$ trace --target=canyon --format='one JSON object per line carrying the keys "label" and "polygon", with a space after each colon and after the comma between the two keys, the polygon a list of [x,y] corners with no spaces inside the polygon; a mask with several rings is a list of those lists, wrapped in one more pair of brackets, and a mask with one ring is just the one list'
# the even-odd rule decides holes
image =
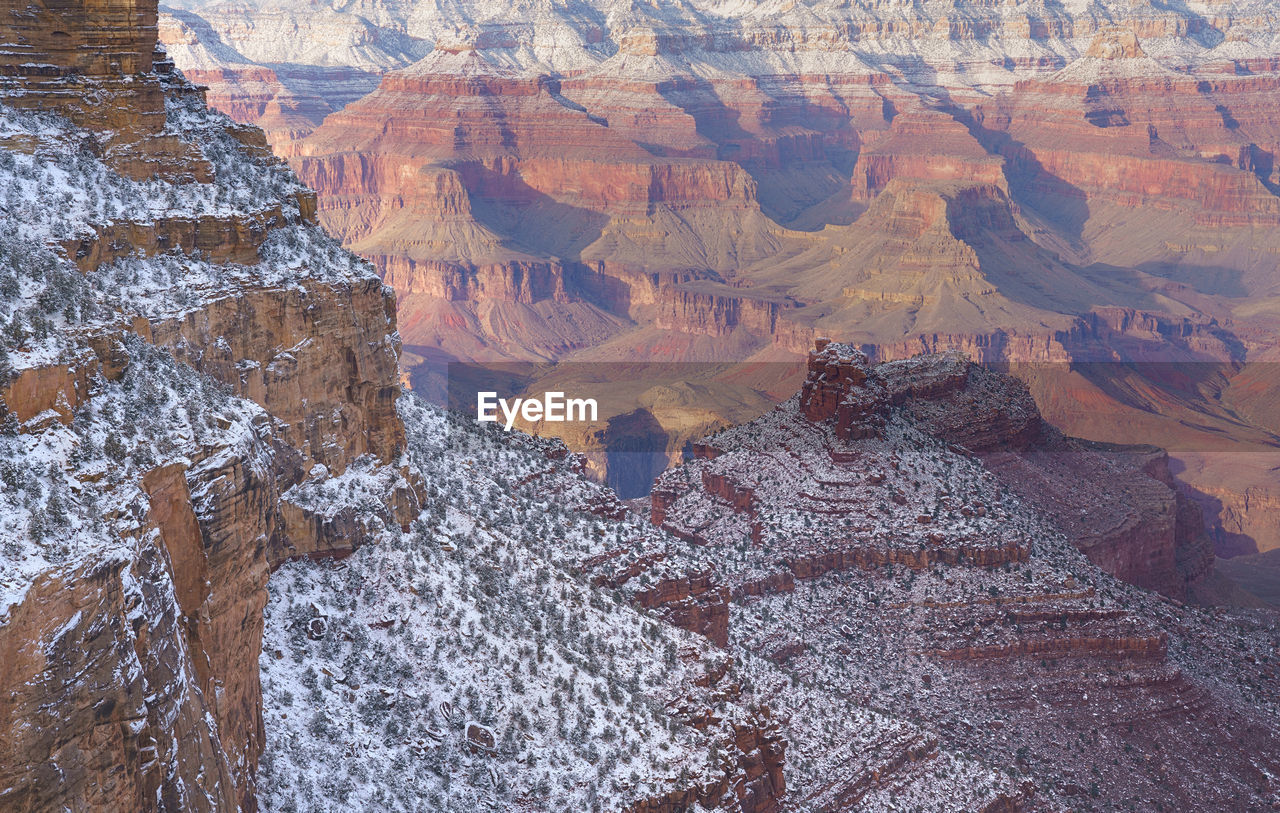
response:
{"label": "canyon", "polygon": [[[675,622],[722,640],[735,657],[764,659],[783,668],[808,693],[881,701],[925,724],[922,739],[900,743],[905,752],[885,765],[898,799],[913,799],[920,762],[937,765],[948,751],[994,756],[1012,766],[998,802],[962,809],[1161,808],[1209,810],[1251,807],[1256,767],[1276,753],[1275,733],[1253,700],[1269,693],[1219,687],[1186,657],[1208,640],[1189,630],[1184,601],[1209,602],[1222,585],[1213,572],[1211,544],[1192,499],[1178,493],[1161,451],[1067,439],[1042,419],[1024,383],[969,362],[956,352],[874,364],[857,347],[821,341],[809,355],[801,392],[754,421],[718,432],[695,443],[692,460],[659,476],[651,497],[651,522],[689,543],[688,566],[710,559],[707,587],[668,589]],[[787,758],[815,767],[824,781],[789,785],[790,802],[801,809],[874,809],[874,782],[856,778],[857,757],[795,733]],[[1249,756],[1238,761],[1202,737],[1197,718],[1237,719],[1234,729]],[[618,554],[594,566],[629,580],[645,561]],[[1239,686],[1267,679],[1245,665]],[[1104,574],[1144,585],[1163,594],[1137,590]],[[1212,762],[1212,790],[1198,778]],[[790,708],[785,691],[770,707]],[[730,610],[723,621],[711,608],[726,604]]]}
{"label": "canyon", "polygon": [[[412,6],[389,4],[379,25],[323,9],[299,18],[288,6],[220,34],[192,12],[114,0],[0,1],[0,559],[0,806],[7,810],[576,810],[780,812],[786,810],[1266,809],[1280,803],[1280,626],[1276,612],[1219,573],[1212,549],[1257,532],[1249,509],[1206,525],[1200,513],[1232,498],[1229,481],[1183,491],[1177,454],[1115,438],[1080,440],[1053,422],[1054,399],[1059,348],[1033,332],[1010,344],[959,332],[892,347],[812,335],[851,317],[829,303],[877,290],[887,315],[906,297],[982,287],[978,247],[1028,261],[1053,255],[1027,236],[1019,189],[934,110],[899,113],[890,81],[859,109],[884,123],[884,151],[867,150],[824,96],[802,111],[831,131],[817,139],[744,83],[735,98],[773,138],[742,137],[677,113],[687,105],[728,129],[732,120],[697,81],[666,84],[664,54],[750,50],[695,27],[632,30],[623,42],[636,96],[615,137],[599,138],[588,75],[530,82],[519,59],[495,64],[486,47],[577,68],[610,50],[607,26],[585,7],[565,26],[495,26],[431,48],[394,20]],[[401,383],[464,349],[473,363],[589,360],[588,367],[533,367],[539,386],[608,368],[617,436],[658,446],[603,448],[648,455],[656,481],[647,496],[623,501],[591,454],[430,404]],[[1165,359],[1141,355],[1106,402],[1160,394],[1189,414],[1216,387],[1224,410],[1206,417],[1265,447],[1268,381],[1235,356],[1245,336],[1203,319],[1117,305],[1056,321],[1061,347],[1152,349],[1158,336],[1188,353],[1172,380]],[[262,119],[266,130],[209,109],[236,96],[194,85],[160,47],[162,31],[176,58],[231,59],[215,78],[258,86],[231,114]],[[1140,59],[1153,39],[1193,35],[1173,12],[1134,35],[1088,29],[1090,59]],[[780,53],[792,30],[814,48],[878,24],[823,28],[794,6],[776,13],[788,28],[751,28],[749,41]],[[859,277],[798,277],[794,288],[763,283],[791,262],[855,254],[898,259]],[[936,130],[969,173],[887,148]],[[672,95],[670,144],[638,144],[657,85]],[[396,94],[423,114],[387,126],[361,93]],[[821,194],[845,222],[805,231],[803,198]],[[335,146],[405,127],[394,155]],[[527,138],[527,117],[546,122],[581,161]],[[246,44],[267,28],[293,70]],[[416,249],[373,250],[395,223]],[[1059,283],[1099,280],[1058,257]],[[1219,219],[1244,186],[1227,175]],[[921,35],[937,27],[909,17],[892,28]],[[254,7],[225,7],[226,19],[253,20]],[[1024,313],[1005,288],[994,307]],[[1013,69],[975,64],[990,79]],[[513,250],[512,223],[530,235]]]}
{"label": "canyon", "polygon": [[[587,387],[602,365],[630,362],[739,362],[760,397],[746,405],[719,369],[689,370],[687,383],[706,385],[699,417],[660,417],[668,464],[702,430],[755,417],[800,385],[804,354],[819,335],[852,342],[880,361],[954,348],[1022,374],[1051,420],[1073,435],[1111,443],[1151,442],[1173,450],[1175,475],[1201,500],[1222,556],[1280,545],[1275,524],[1253,507],[1274,501],[1277,424],[1265,403],[1274,397],[1276,218],[1280,218],[1275,10],[1254,1],[1165,7],[958,4],[954,9],[815,3],[726,7],[694,0],[643,9],[614,4],[436,7],[386,0],[361,10],[287,3],[271,8],[188,0],[161,13],[163,41],[190,79],[209,85],[211,103],[241,121],[263,125],[273,147],[319,195],[319,220],[398,291],[406,376],[421,393],[438,398],[451,363],[554,362]],[[596,476],[608,477],[605,423],[565,438],[590,455]],[[630,379],[618,383],[617,417],[636,409]]]}

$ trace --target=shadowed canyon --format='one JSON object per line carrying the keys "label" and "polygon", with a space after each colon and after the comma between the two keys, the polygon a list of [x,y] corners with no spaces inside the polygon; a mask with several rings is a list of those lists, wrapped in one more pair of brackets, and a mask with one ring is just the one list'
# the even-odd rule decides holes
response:
{"label": "shadowed canyon", "polygon": [[[152,3],[147,0],[0,0],[0,811],[52,811],[621,811],[625,813],[1038,813],[1052,811],[1260,811],[1280,809],[1280,618],[1276,378],[1280,188],[1280,43],[1269,4],[1108,4],[413,2]],[[552,434],[534,416],[483,424],[470,409],[482,389],[598,395],[600,416]]]}
{"label": "shadowed canyon", "polygon": [[[319,193],[319,220],[398,291],[406,376],[421,393],[438,391],[448,362],[780,362],[696,373],[712,386],[698,396],[706,420],[667,420],[667,459],[703,430],[758,414],[795,389],[803,354],[820,335],[856,344],[876,360],[958,348],[979,362],[1012,363],[1053,421],[1072,434],[1101,441],[1158,443],[1173,450],[1177,475],[1200,498],[1222,555],[1254,553],[1280,546],[1280,527],[1266,508],[1280,499],[1274,410],[1280,206],[1280,52],[1274,8],[1261,2],[1174,5],[900,4],[471,4],[447,8],[384,0],[359,11],[297,3],[258,7],[190,0],[163,11],[161,39],[189,78],[209,86],[211,105],[264,129],[273,148]],[[615,415],[635,408],[636,388],[626,386]],[[601,444],[581,433],[574,448]]]}

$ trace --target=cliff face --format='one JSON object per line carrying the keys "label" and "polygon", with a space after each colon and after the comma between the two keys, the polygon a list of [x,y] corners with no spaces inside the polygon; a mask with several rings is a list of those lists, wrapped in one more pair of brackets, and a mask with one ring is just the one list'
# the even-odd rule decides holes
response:
{"label": "cliff face", "polygon": [[[236,779],[184,644],[184,622],[168,579],[166,556],[154,539],[141,546],[132,561],[122,558],[40,576],[7,619],[4,637],[6,699],[1,713],[8,732],[3,753],[6,805],[16,810],[40,810],[68,805],[89,809],[152,809],[163,805],[195,810],[235,810],[237,800],[226,792]],[[174,694],[157,702],[149,687],[174,687]],[[145,616],[146,623],[129,621]],[[176,776],[163,766],[177,768]]]}
{"label": "cliff face", "polygon": [[[268,573],[283,560],[312,552],[349,552],[362,538],[344,527],[311,521],[289,492],[342,474],[354,463],[392,473],[381,513],[361,519],[400,526],[417,513],[419,484],[399,469],[405,436],[394,404],[398,395],[394,301],[379,279],[314,227],[314,200],[266,150],[260,136],[207,112],[199,95],[156,53],[155,5],[74,3],[3,10],[4,82],[6,218],[23,229],[6,237],[6,285],[30,276],[7,301],[3,384],[7,488],[4,608],[0,616],[5,750],[0,778],[6,809],[253,809],[264,734],[258,664]],[[46,202],[26,188],[42,179],[55,184]],[[14,259],[35,257],[23,271]]]}
{"label": "cliff face", "polygon": [[173,350],[176,359],[219,381],[225,381],[235,394],[261,405],[278,421],[279,438],[300,454],[303,472],[319,465],[338,475],[355,459],[368,455],[389,463],[398,459],[405,438],[394,407],[400,390],[397,381],[394,296],[375,277],[331,282],[315,282],[293,289],[275,286],[220,299],[203,308],[150,323],[150,340]]}
{"label": "cliff face", "polygon": [[[371,17],[284,2],[267,12],[199,1],[165,24],[180,62],[209,76],[222,109],[272,129],[275,146],[320,193],[322,218],[346,244],[373,261],[402,294],[406,343],[427,349],[406,359],[412,369],[448,347],[462,360],[577,358],[639,359],[655,349],[684,360],[801,358],[816,336],[840,335],[881,360],[956,349],[983,361],[1066,364],[1083,361],[1238,363],[1270,354],[1272,317],[1243,303],[1272,294],[1278,181],[1274,12],[1245,2],[1198,11],[1104,3],[1105,15],[963,3],[948,8],[802,5],[785,13],[737,15],[700,0],[638,10],[605,0],[588,16],[553,7],[502,9],[490,4],[425,10],[385,1]],[[1252,484],[1244,474],[1210,479],[1184,449],[1223,445],[1256,450],[1275,435],[1274,421],[1245,420],[1209,392],[1186,398],[1159,375],[1134,396],[1127,387],[1083,382],[1066,369],[1043,405],[1051,420],[1083,438],[1169,444],[1193,489],[1227,489],[1218,525],[1250,528],[1249,540],[1265,548],[1274,541],[1263,520],[1239,515]],[[570,269],[580,264],[596,274],[569,274],[554,298],[519,308],[489,305],[483,286],[409,285],[419,269],[448,278],[478,273],[515,278],[532,265]],[[284,31],[308,31],[339,48],[321,59]],[[343,70],[363,76],[364,95],[347,78],[324,86],[324,77]],[[616,296],[595,296],[600,281]]]}
{"label": "cliff face", "polygon": [[158,174],[193,175],[207,181],[208,168],[192,145],[166,132],[165,93],[156,74],[172,67],[158,49],[157,10],[153,4],[110,0],[88,3],[77,0],[54,0],[36,3],[5,3],[0,24],[0,40],[7,44],[0,61],[0,72],[5,78],[5,102],[10,105],[56,111],[83,127],[101,133],[100,151],[111,167],[138,180]]}
{"label": "cliff face", "polygon": [[[688,559],[677,553],[661,561],[667,571],[682,564],[730,593],[726,649],[737,657],[768,660],[802,683],[811,696],[828,692],[860,702],[892,702],[925,729],[883,738],[877,771],[865,776],[865,755],[820,747],[797,719],[783,727],[793,770],[822,778],[788,785],[790,801],[835,810],[877,809],[882,787],[927,798],[917,762],[944,761],[950,749],[974,750],[1009,764],[1012,783],[966,809],[1016,809],[1056,804],[1086,794],[1102,804],[1133,797],[1154,809],[1204,789],[1192,776],[1210,770],[1218,783],[1203,808],[1247,806],[1275,791],[1251,767],[1257,754],[1277,754],[1273,712],[1240,702],[1232,685],[1258,676],[1252,656],[1224,659],[1180,606],[1112,578],[1107,573],[1180,597],[1206,579],[1210,555],[1200,519],[1177,492],[1159,450],[1091,444],[1063,437],[1042,420],[1023,383],[948,354],[872,365],[854,346],[821,341],[811,354],[801,394],[756,421],[706,437],[693,446],[693,460],[660,476],[652,493],[652,522],[691,543]],[[1202,713],[1233,720],[1248,745],[1226,746],[1234,736],[1208,734],[1197,721]],[[1262,695],[1276,697],[1268,666]],[[706,558],[716,563],[709,573],[693,569]],[[1083,733],[1088,754],[1068,742]],[[1106,755],[1144,754],[1121,764]],[[786,707],[785,692],[769,702]],[[677,614],[682,596],[671,590]]]}

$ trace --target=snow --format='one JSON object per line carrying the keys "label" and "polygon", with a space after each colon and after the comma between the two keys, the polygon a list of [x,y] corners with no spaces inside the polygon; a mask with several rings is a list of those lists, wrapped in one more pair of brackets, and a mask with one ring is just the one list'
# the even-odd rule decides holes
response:
{"label": "snow", "polygon": [[[250,285],[298,285],[305,281],[348,282],[373,278],[371,266],[347,252],[318,227],[301,221],[297,196],[306,190],[281,161],[249,155],[227,131],[233,125],[228,118],[206,110],[193,99],[168,100],[168,129],[197,145],[215,172],[211,183],[182,183],[160,177],[138,182],[115,173],[94,154],[89,135],[51,114],[19,110],[0,104],[0,133],[26,146],[23,151],[0,149],[0,327],[5,330],[0,368],[7,362],[16,370],[69,362],[83,332],[107,330],[124,313],[156,319],[177,316]],[[177,252],[147,258],[135,252],[86,277],[68,260],[66,245],[74,255],[77,241],[94,242],[102,229],[167,221],[195,221],[205,218],[277,221],[259,251],[259,262],[248,266],[219,264]]]}
{"label": "snow", "polygon": [[297,202],[292,196],[305,189],[281,161],[254,159],[227,131],[230,120],[200,106],[196,98],[167,99],[167,134],[177,135],[197,146],[213,167],[217,178],[211,183],[186,183],[161,177],[138,182],[115,173],[95,155],[90,136],[51,114],[20,110],[0,104],[0,132],[10,139],[24,137],[37,146],[33,152],[4,152],[0,207],[24,236],[41,236],[61,240],[92,235],[94,228],[117,223],[144,223],[167,219],[229,218],[255,216],[284,204],[286,217],[297,219]]}
{"label": "snow", "polygon": [[[304,189],[281,162],[248,153],[226,132],[231,122],[187,97],[168,100],[167,131],[196,143],[215,173],[212,182],[135,181],[115,173],[95,155],[91,135],[55,115],[0,106],[0,135],[17,149],[0,149],[0,375],[58,365],[81,377],[91,397],[78,406],[68,426],[62,423],[71,406],[64,393],[57,408],[31,418],[27,425],[43,431],[19,433],[12,415],[0,422],[0,620],[43,573],[71,573],[84,561],[128,560],[147,507],[139,477],[157,464],[205,465],[227,457],[261,461],[265,412],[143,341],[127,329],[133,318],[168,319],[252,285],[296,285],[307,279],[338,282],[371,279],[370,269],[300,217],[296,195]],[[92,240],[103,227],[179,219],[254,217],[266,212],[283,219],[264,242],[257,265],[223,266],[176,252],[153,257],[130,254],[86,276],[71,261],[78,240]],[[87,338],[116,347],[129,360],[122,376],[113,381],[94,374],[100,363]]]}
{"label": "snow", "polygon": [[251,460],[265,452],[255,451],[263,444],[253,420],[263,412],[256,405],[228,396],[222,388],[177,362],[168,354],[134,338],[125,346],[132,361],[120,381],[102,382],[91,403],[80,409],[68,427],[56,422],[42,432],[0,436],[0,568],[0,623],[39,575],[58,569],[69,572],[86,559],[104,560],[128,550],[139,529],[138,518],[145,515],[146,498],[138,484],[142,474],[159,465],[190,462],[192,452],[212,454],[218,450]]}
{"label": "snow", "polygon": [[[458,57],[442,57],[434,50],[480,49],[486,62],[530,76],[544,74],[571,76],[619,67],[633,75],[743,75],[755,77],[888,74],[921,90],[937,86],[987,93],[1038,73],[1044,77],[1084,56],[1096,31],[1110,24],[1142,31],[1144,48],[1155,60],[1144,67],[1154,70],[1213,64],[1222,39],[1251,34],[1267,54],[1275,55],[1275,7],[1260,0],[1167,7],[1105,2],[983,4],[979,3],[698,0],[640,4],[624,1],[419,4],[401,0],[380,0],[355,7],[338,3],[252,3],[229,6],[214,0],[185,0],[171,23],[182,31],[166,37],[179,66],[208,69],[211,65],[347,65],[375,73],[404,68],[431,54],[413,70],[447,66]],[[629,39],[660,36],[670,64],[637,61],[621,53]],[[1182,37],[1189,21],[1207,18],[1219,27]],[[471,56],[460,60],[459,75],[468,75],[479,63]],[[1032,38],[1023,33],[1034,23],[1042,23],[1049,36]]]}
{"label": "snow", "polygon": [[[589,513],[609,492],[580,475],[575,458],[553,443],[477,425],[405,395],[399,402],[409,449],[395,467],[358,459],[338,475],[320,466],[283,498],[322,519],[354,512],[376,538],[343,560],[287,562],[272,576],[261,660],[266,746],[258,778],[264,810],[586,810],[608,808],[717,778],[724,766],[714,756],[767,700],[790,743],[785,771],[792,789],[875,776],[908,753],[928,756],[883,785],[868,778],[865,810],[982,808],[1017,786],[1015,770],[995,754],[950,751],[927,726],[1005,724],[1000,710],[969,708],[973,685],[925,655],[934,649],[1002,646],[1008,629],[934,624],[944,610],[1050,599],[1075,610],[1094,611],[1117,632],[1169,632],[1170,666],[1275,717],[1275,697],[1257,696],[1246,671],[1214,668],[1246,655],[1258,664],[1275,660],[1275,633],[1251,615],[1223,619],[1168,603],[1102,575],[1035,514],[998,488],[982,466],[893,417],[883,437],[859,445],[874,485],[842,486],[841,496],[862,505],[860,538],[915,550],[937,526],[981,544],[1025,546],[1030,559],[998,567],[867,568],[804,581],[793,592],[732,601],[728,652],[629,601],[662,578],[710,570],[734,585],[772,573],[751,545],[749,522],[707,504],[689,506],[681,519],[714,534],[714,546],[691,545],[629,513],[617,520]],[[0,107],[0,134],[25,150],[0,150],[0,366],[88,365],[85,335],[118,338],[129,363],[118,380],[92,376],[92,397],[65,426],[56,412],[36,418],[45,428],[21,435],[9,421],[0,430],[0,625],[38,578],[73,578],[87,567],[119,566],[137,620],[175,612],[176,600],[164,573],[135,574],[141,548],[156,542],[140,477],[166,462],[211,472],[236,461],[269,470],[268,414],[123,329],[134,318],[171,320],[250,286],[371,280],[370,270],[301,218],[294,201],[301,188],[281,164],[249,155],[224,133],[228,122],[187,101],[169,104],[170,130],[197,143],[217,175],[211,184],[121,179],[85,148],[85,134],[54,118]],[[177,217],[260,217],[284,204],[256,264],[221,264],[178,253],[124,257],[85,277],[61,252],[67,236],[90,237],[103,225]],[[532,18],[539,24],[510,27],[520,45],[504,50],[498,64],[730,71],[737,56],[701,45],[669,63],[617,53],[608,40],[580,45],[576,31],[606,22],[590,5],[551,6],[558,23],[542,26],[546,3],[476,8],[488,20]],[[811,448],[807,467],[750,465],[795,427],[786,410],[718,437],[745,483],[811,499],[838,472]],[[659,11],[667,22],[791,13],[776,4],[734,3],[610,9],[610,25],[631,30]],[[774,510],[764,521],[764,551],[845,526]],[[425,484],[424,509],[406,531],[381,522],[386,495],[408,483],[402,464]],[[865,64],[831,46],[805,53],[751,54],[752,70]],[[367,25],[340,23],[353,45],[333,57],[362,64],[403,5]],[[978,45],[928,41],[916,46],[934,59],[982,59]],[[907,493],[934,518],[927,525],[879,498],[895,488]],[[817,4],[793,8],[796,30],[816,31],[833,8]],[[494,754],[467,746],[471,722],[494,732]],[[659,560],[613,589],[602,580],[649,556]],[[860,52],[868,65],[891,49],[882,42]],[[799,655],[771,660],[781,644],[799,643]],[[716,720],[703,731],[688,722],[706,712]],[[141,670],[135,659],[121,664],[121,680]],[[289,11],[263,28],[288,30]],[[980,502],[987,513],[965,516],[959,509]],[[584,567],[591,557],[609,557],[607,568]],[[398,47],[393,62],[419,53]],[[198,513],[210,494],[193,493]],[[1102,703],[1092,688],[1080,702]],[[697,463],[674,476],[696,477]]]}
{"label": "snow", "polygon": [[[617,571],[641,555],[662,553],[658,574],[717,569],[731,583],[766,573],[751,563],[780,541],[751,548],[746,525],[715,525],[716,541],[705,547],[675,539],[634,516],[607,520],[575,508],[604,493],[574,470],[573,456],[559,457],[554,443],[482,427],[405,395],[399,403],[410,444],[407,460],[428,485],[427,507],[407,534],[393,528],[343,561],[289,563],[273,576],[262,662],[268,740],[261,778],[264,810],[306,809],[322,797],[336,809],[591,809],[598,800],[607,810],[708,774],[704,763],[682,780],[674,767],[705,753],[710,741],[670,723],[674,711],[699,697],[691,683],[703,669],[731,655],[730,678],[746,687],[736,703],[707,698],[716,714],[732,719],[754,703],[767,702],[785,729],[787,785],[795,790],[868,784],[861,810],[974,810],[1018,794],[1020,779],[997,755],[948,750],[937,734],[915,721],[1003,731],[1004,719],[971,705],[972,682],[925,653],[934,648],[1001,646],[1008,631],[983,627],[961,640],[935,613],[1030,602],[1043,614],[1058,600],[1064,612],[1097,611],[1112,635],[1151,635],[1150,621],[1117,615],[1123,602],[1159,606],[1140,617],[1169,619],[1171,606],[1099,573],[1064,538],[996,484],[982,466],[891,416],[883,438],[857,442],[868,473],[885,475],[870,491],[902,485],[928,503],[933,488],[959,505],[981,500],[990,510],[980,518],[944,510],[930,527],[982,536],[1025,535],[1031,558],[1002,567],[858,568],[796,583],[795,590],[732,601],[727,654],[634,608],[625,598],[653,583],[653,574],[628,580],[619,591],[593,589],[597,571],[580,565],[600,553],[618,557]],[[715,436],[717,448],[774,448],[777,414]],[[356,469],[353,488],[331,483],[323,501],[357,506],[377,492]],[[471,721],[492,729],[498,744],[494,755],[467,747],[465,733]],[[801,654],[781,665],[768,658],[780,643],[802,641]],[[821,793],[793,800],[799,810],[835,803]],[[881,521],[911,535],[917,524],[889,516]],[[1221,646],[1266,646],[1244,633]],[[342,766],[318,778],[304,768],[317,763]],[[779,538],[811,533],[779,526]],[[894,778],[885,784],[862,778],[878,773]],[[900,766],[905,752],[929,755]],[[324,618],[322,635],[309,626],[312,618]],[[785,491],[801,481],[772,483]],[[733,451],[715,459],[728,466]]]}
{"label": "snow", "polygon": [[[459,809],[475,805],[500,810],[590,809],[659,793],[686,768],[688,783],[705,773],[706,734],[672,722],[670,705],[687,697],[705,664],[722,658],[703,638],[655,623],[620,599],[594,590],[556,560],[572,551],[591,550],[601,522],[531,498],[532,488],[511,492],[511,474],[544,470],[549,462],[530,438],[528,449],[466,425],[407,395],[399,402],[410,440],[408,461],[433,489],[434,498],[408,534],[394,528],[339,563],[287,563],[273,576],[262,660],[267,743],[260,780],[264,810],[309,809],[321,798],[334,810]],[[335,511],[387,493],[366,468],[355,468],[291,496]],[[467,747],[466,730],[471,722],[494,732],[495,756]],[[574,475],[566,491],[599,489]],[[320,778],[304,768],[315,763],[336,766]],[[317,616],[326,619],[321,636],[308,623]]]}

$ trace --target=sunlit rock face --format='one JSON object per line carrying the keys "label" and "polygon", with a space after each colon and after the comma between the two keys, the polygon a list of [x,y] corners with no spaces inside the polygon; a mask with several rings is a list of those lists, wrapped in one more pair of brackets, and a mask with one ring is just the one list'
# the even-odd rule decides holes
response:
{"label": "sunlit rock face", "polygon": [[[1266,448],[1280,425],[1262,402],[1275,377],[1237,364],[1274,359],[1272,296],[1280,179],[1275,11],[1247,1],[1173,9],[1107,3],[1097,9],[970,3],[954,6],[815,3],[730,9],[696,1],[661,6],[468,4],[465,8],[383,1],[360,11],[286,3],[265,8],[192,1],[161,14],[161,35],[184,70],[211,86],[214,106],[266,128],[272,144],[320,194],[320,219],[399,291],[408,378],[426,393],[440,364],[450,360],[561,359],[801,360],[816,336],[856,342],[878,361],[958,348],[980,362],[1154,361],[1142,370],[1022,369],[1047,415],[1073,434],[1109,442],[1145,441],[1175,447],[1175,469],[1201,499],[1221,554],[1273,547],[1280,537],[1247,506],[1270,504],[1280,488],[1268,466],[1232,467],[1229,453]],[[726,401],[711,408],[729,422],[754,417]],[[801,379],[780,367],[772,389],[789,393]],[[1189,381],[1177,363],[1218,363]],[[690,437],[674,424],[663,427],[676,450]]]}
{"label": "sunlit rock face", "polygon": [[[235,810],[254,807],[263,729],[258,663],[269,570],[291,556],[348,552],[366,539],[365,525],[406,525],[417,511],[419,482],[401,465],[405,436],[394,404],[399,394],[393,297],[369,268],[344,251],[315,225],[315,199],[269,151],[261,133],[211,112],[158,48],[154,3],[7,4],[0,16],[0,98],[4,120],[0,167],[5,193],[3,361],[0,388],[5,424],[4,588],[0,624],[5,742],[0,778],[4,808]],[[389,473],[380,507],[349,526],[318,520],[289,490],[343,474],[354,462]]]}

